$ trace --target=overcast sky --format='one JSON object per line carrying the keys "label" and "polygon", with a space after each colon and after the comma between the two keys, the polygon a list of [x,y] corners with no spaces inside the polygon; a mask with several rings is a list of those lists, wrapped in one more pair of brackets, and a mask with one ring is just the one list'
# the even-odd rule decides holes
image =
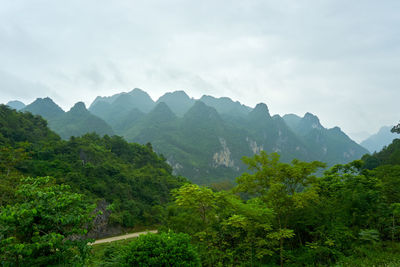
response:
{"label": "overcast sky", "polygon": [[303,116],[306,111],[318,116],[325,127],[339,126],[354,138],[361,132],[375,133],[382,125],[396,124],[400,119],[400,1],[338,0],[274,0],[219,1],[215,0],[162,0],[158,1],[108,0],[0,0],[0,102],[4,103],[16,99],[29,103],[38,97],[50,97],[67,111],[76,101],[84,101],[88,106],[97,95],[110,95],[138,87],[148,92],[154,100],[166,92],[184,89],[190,96],[197,98],[204,94],[229,97],[253,107],[260,102],[266,103],[272,114],[294,113]]}

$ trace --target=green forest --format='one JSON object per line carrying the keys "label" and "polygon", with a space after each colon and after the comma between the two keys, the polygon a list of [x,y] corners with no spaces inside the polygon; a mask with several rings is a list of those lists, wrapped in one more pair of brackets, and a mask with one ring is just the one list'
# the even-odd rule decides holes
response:
{"label": "green forest", "polygon": [[[395,140],[381,151],[351,162],[327,167],[326,163],[317,161],[308,162],[294,159],[290,162],[282,161],[277,153],[268,153],[262,150],[253,156],[245,156],[241,159],[248,170],[237,177],[233,185],[226,186],[223,182],[202,186],[192,183],[185,177],[174,175],[164,156],[154,152],[151,144],[129,143],[121,137],[91,133],[65,140],[49,129],[45,119],[27,112],[19,112],[1,104],[0,109],[0,265],[5,266],[400,266],[400,139]],[[138,229],[157,229],[159,233],[142,235],[138,238],[98,245],[92,244],[96,239]]]}

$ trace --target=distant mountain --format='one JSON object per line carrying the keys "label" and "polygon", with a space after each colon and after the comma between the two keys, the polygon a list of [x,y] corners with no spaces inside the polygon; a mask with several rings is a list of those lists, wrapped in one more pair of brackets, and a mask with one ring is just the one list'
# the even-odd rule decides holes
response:
{"label": "distant mountain", "polygon": [[129,113],[134,109],[136,109],[141,112],[146,113],[155,107],[155,103],[146,92],[145,92],[140,89],[136,88],[131,91],[127,93],[122,93],[114,95],[110,97],[97,97],[94,102],[90,106],[89,111],[95,115],[103,119],[114,128],[121,128],[121,122],[120,124],[122,118],[126,119]]}
{"label": "distant mountain", "polygon": [[383,147],[389,145],[394,139],[399,137],[398,134],[392,133],[391,130],[393,126],[382,126],[378,132],[372,135],[360,143],[360,145],[368,149],[371,153],[382,150]]}
{"label": "distant mountain", "polygon": [[174,91],[176,92],[167,93],[162,96],[158,99],[156,103],[160,103],[162,102],[166,103],[175,114],[181,117],[193,106],[196,101],[192,98],[191,98],[183,91]]}
{"label": "distant mountain", "polygon": [[23,102],[16,100],[12,101],[9,101],[6,105],[18,111],[22,109],[26,106]]}
{"label": "distant mountain", "polygon": [[49,127],[64,139],[67,139],[71,136],[80,136],[86,133],[95,132],[100,135],[113,135],[114,133],[111,127],[103,120],[89,112],[82,101],[77,103],[68,112],[64,112],[53,100],[47,97],[48,98],[38,98],[32,103],[26,106],[22,111],[27,111],[33,114],[41,116],[47,120]]}
{"label": "distant mountain", "polygon": [[79,136],[83,135],[87,133],[95,132],[101,136],[106,135],[114,135],[112,128],[103,120],[96,116],[90,113],[86,108],[84,102],[78,102],[67,112],[56,118],[49,121],[49,125],[51,129],[58,133],[63,139],[68,139],[72,136]]}
{"label": "distant mountain", "polygon": [[[183,175],[198,183],[209,183],[217,180],[232,179],[247,169],[240,159],[244,156],[251,156],[263,150],[281,154],[282,160],[287,161],[297,158],[308,161],[315,160],[325,161],[329,164],[344,163],[361,157],[367,151],[354,142],[337,128],[326,130],[320,123],[317,117],[308,112],[303,118],[293,115],[292,127],[288,126],[284,119],[277,115],[271,116],[267,105],[260,103],[253,109],[233,115],[236,119],[231,119],[217,111],[217,109],[206,104],[202,100],[198,100],[192,106],[182,117],[175,116],[171,107],[160,101],[155,109],[134,122],[131,127],[122,134],[127,140],[142,143],[151,142],[155,150],[163,154],[174,169],[175,173]],[[233,106],[238,106],[232,101]]]}
{"label": "distant mountain", "polygon": [[32,113],[32,114],[39,115],[48,120],[48,121],[54,119],[59,116],[60,116],[65,113],[64,112],[51,98],[47,97],[45,98],[38,98],[33,102],[21,110],[24,111],[28,111]]}
{"label": "distant mountain", "polygon": [[312,151],[313,157],[329,164],[338,163],[346,163],[352,160],[359,158],[368,151],[349,138],[346,134],[342,132],[340,128],[336,127],[329,129],[324,128],[321,124],[317,116],[310,113],[306,113],[303,118],[301,118],[295,115],[291,114],[283,116],[283,118],[293,131],[303,142],[306,146],[308,151]]}
{"label": "distant mountain", "polygon": [[232,101],[231,99],[227,97],[215,98],[211,96],[205,95],[203,95],[200,99],[200,101],[204,102],[205,104],[214,108],[221,114],[226,114],[236,116],[240,116],[244,117],[245,116],[252,110],[251,108],[241,104],[241,103],[237,101],[237,102]]}
{"label": "distant mountain", "polygon": [[[90,131],[95,131],[101,134],[110,134],[115,133],[124,137],[130,142],[151,143],[155,151],[162,153],[172,167],[175,174],[186,176],[194,182],[201,184],[208,184],[216,181],[232,180],[248,169],[240,160],[245,156],[251,156],[263,150],[269,153],[276,152],[280,154],[283,161],[288,162],[295,158],[306,161],[319,160],[331,164],[346,163],[359,158],[368,151],[353,141],[338,128],[327,129],[322,126],[317,116],[307,112],[302,118],[291,113],[282,117],[278,115],[271,116],[267,104],[261,103],[252,108],[245,106],[226,97],[218,98],[210,96],[203,96],[198,100],[191,98],[183,91],[168,92],[154,102],[147,93],[139,89],[135,89],[130,92],[117,94],[110,97],[97,97],[87,111],[83,103],[76,104],[70,111],[65,113],[53,102],[48,99],[41,105],[36,104],[28,107],[32,110],[40,111],[49,121],[49,125],[64,138]],[[59,114],[56,119],[52,117],[55,113]]]}

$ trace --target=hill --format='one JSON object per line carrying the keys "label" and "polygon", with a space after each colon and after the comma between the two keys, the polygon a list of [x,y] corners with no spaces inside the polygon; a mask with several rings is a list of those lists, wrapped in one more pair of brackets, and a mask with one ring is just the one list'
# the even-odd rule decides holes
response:
{"label": "hill", "polygon": [[[87,201],[99,203],[98,209],[102,210],[104,216],[101,216],[99,225],[108,226],[99,230],[99,235],[110,233],[110,226],[117,226],[132,227],[138,225],[159,223],[160,207],[168,202],[170,198],[170,190],[183,184],[186,180],[180,177],[173,176],[171,167],[166,163],[164,158],[157,155],[150,146],[127,142],[120,137],[100,137],[95,134],[88,134],[81,137],[72,138],[68,141],[63,140],[47,127],[45,120],[39,116],[35,116],[30,113],[20,113],[1,104],[0,109],[0,144],[2,148],[0,152],[0,176],[2,183],[0,190],[0,205],[14,202],[13,192],[21,175],[33,177],[44,176],[52,176],[56,178],[57,183],[67,184],[71,186],[74,191],[85,194]],[[82,112],[83,104],[78,104],[70,112]]]}

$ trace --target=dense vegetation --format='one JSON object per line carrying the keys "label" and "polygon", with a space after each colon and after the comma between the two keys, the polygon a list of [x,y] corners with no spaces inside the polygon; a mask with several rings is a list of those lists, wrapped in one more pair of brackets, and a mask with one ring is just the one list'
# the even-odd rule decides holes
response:
{"label": "dense vegetation", "polygon": [[[282,162],[276,153],[268,154],[263,151],[242,160],[249,170],[237,178],[235,187],[229,191],[190,184],[183,178],[173,176],[171,167],[166,163],[165,158],[154,153],[151,145],[130,144],[120,137],[89,134],[64,140],[48,129],[46,122],[42,118],[0,106],[0,263],[6,266],[88,265],[93,266],[183,265],[190,266],[329,266],[337,264],[341,266],[366,266],[370,263],[383,266],[398,266],[400,262],[400,145],[398,140],[380,152],[346,164],[336,165],[318,176],[325,164],[319,161],[307,162],[294,160],[290,163]],[[126,227],[157,224],[160,234],[143,236],[133,241],[105,245],[91,253],[87,234],[99,221],[98,216],[106,217],[108,229],[116,225]]]}
{"label": "dense vegetation", "polygon": [[298,266],[319,264],[330,265],[342,258],[356,254],[360,249],[364,252],[383,245],[382,241],[391,241],[398,242],[400,238],[400,179],[399,166],[392,166],[372,171],[361,171],[362,161],[356,161],[346,165],[336,165],[318,179],[311,174],[324,165],[319,162],[304,163],[296,160],[289,164],[279,162],[279,155],[262,153],[244,160],[254,172],[244,174],[236,180],[238,184],[234,191],[245,193],[241,199],[237,194],[225,192],[215,192],[207,188],[191,185],[186,185],[175,191],[175,203],[169,207],[169,216],[166,221],[169,228],[191,234],[198,247],[203,263],[208,266],[220,265],[261,264],[278,264],[288,266]]}
{"label": "dense vegetation", "polygon": [[46,121],[29,113],[19,113],[4,106],[0,106],[0,140],[1,148],[0,153],[1,159],[0,168],[2,179],[0,190],[0,203],[8,204],[13,202],[13,191],[18,182],[20,175],[35,177],[48,176],[54,177],[58,184],[67,184],[76,192],[84,194],[94,202],[101,199],[105,200],[109,209],[113,210],[109,222],[128,227],[132,227],[138,224],[153,224],[159,221],[161,206],[166,204],[170,198],[169,190],[180,186],[186,180],[171,175],[171,167],[166,163],[164,158],[153,152],[151,145],[129,144],[121,138],[116,136],[111,137],[107,136],[101,137],[95,134],[90,134],[64,141],[46,127]]}

